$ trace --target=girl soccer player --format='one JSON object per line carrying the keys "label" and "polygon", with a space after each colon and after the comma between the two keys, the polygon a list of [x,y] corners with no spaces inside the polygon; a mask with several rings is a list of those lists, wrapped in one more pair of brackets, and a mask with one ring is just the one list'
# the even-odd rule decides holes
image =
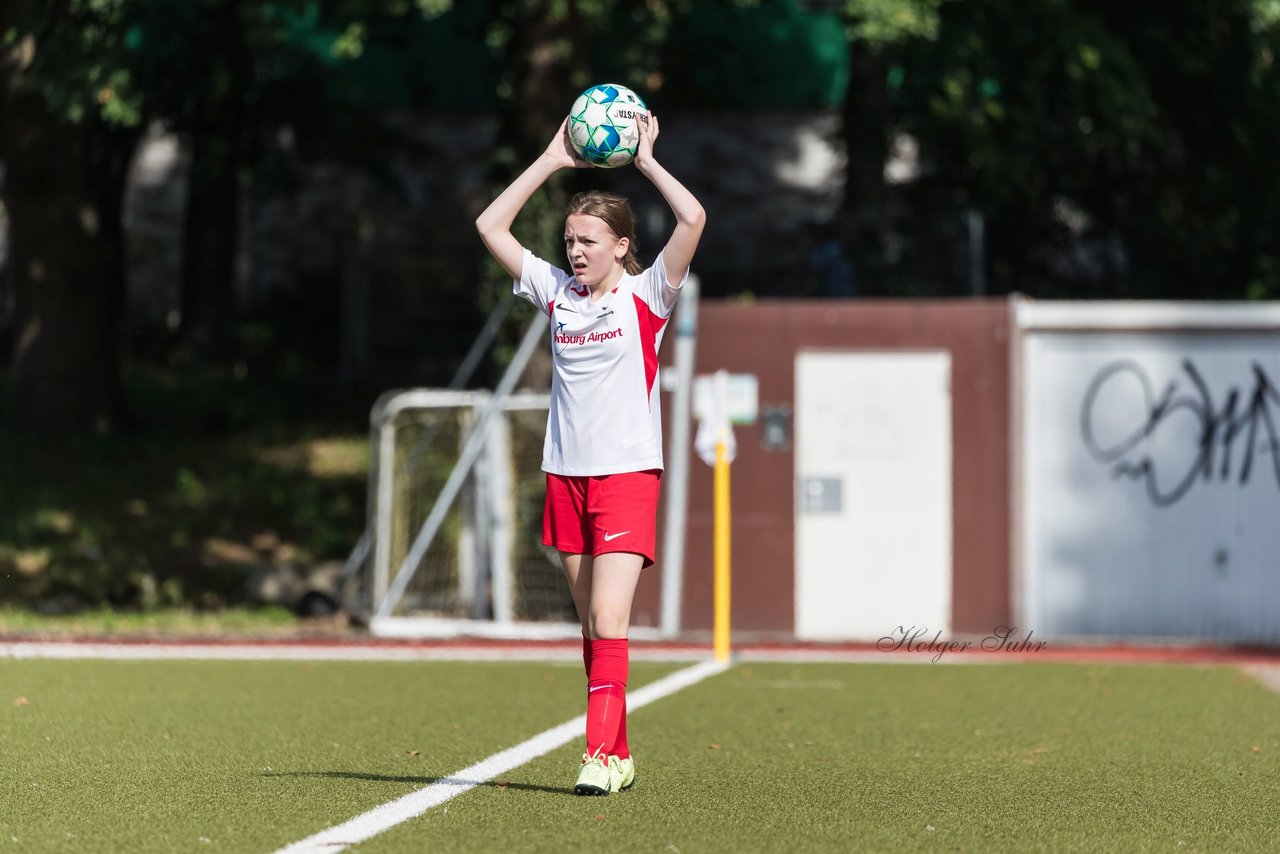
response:
{"label": "girl soccer player", "polygon": [[559,169],[589,167],[570,146],[566,118],[544,152],[486,208],[475,223],[487,250],[514,279],[513,292],[548,313],[552,325],[553,379],[542,466],[547,478],[542,541],[558,550],[583,630],[583,656],[588,678],[586,748],[574,792],[583,795],[605,795],[631,786],[635,769],[626,740],[625,691],[629,665],[628,632],[632,602],[641,571],[654,563],[656,513],[662,461],[661,422],[657,382],[657,350],[703,231],[706,214],[697,199],[654,158],[653,147],[659,132],[657,117],[645,113],[634,165],[652,182],[671,208],[677,225],[652,267],[642,268],[636,256],[635,217],[625,197],[603,192],[583,192],[570,200],[563,232],[569,273],[531,254],[510,232],[515,218],[534,192]]}

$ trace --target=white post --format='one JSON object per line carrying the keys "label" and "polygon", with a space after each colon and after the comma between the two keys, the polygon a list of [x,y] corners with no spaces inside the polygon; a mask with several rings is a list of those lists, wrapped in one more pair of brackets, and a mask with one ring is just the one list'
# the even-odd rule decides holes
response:
{"label": "white post", "polygon": [[[460,516],[460,526],[455,558],[457,563],[457,600],[464,605],[470,616],[475,605],[475,593],[481,564],[478,549],[483,535],[480,529],[478,511],[481,500],[477,482],[482,480],[484,457],[482,452],[472,467],[472,476],[463,486],[459,496]],[[475,428],[475,409],[469,409],[461,413],[462,436],[467,437]],[[464,446],[460,441],[458,448],[459,454]]]}
{"label": "white post", "polygon": [[665,638],[678,635],[682,625],[683,563],[685,544],[689,466],[691,441],[691,400],[694,370],[699,280],[692,273],[684,285],[675,320],[675,345],[674,362],[676,381],[673,394],[666,480],[666,515],[662,556],[661,633]]}
{"label": "white post", "polygon": [[509,422],[505,412],[490,420],[487,452],[490,462],[487,502],[492,516],[491,520],[489,553],[492,614],[495,623],[508,624],[514,621],[515,611],[513,599],[514,577],[514,547],[516,519],[516,506],[512,469],[512,455]]}
{"label": "white post", "polygon": [[379,412],[381,422],[378,426],[377,459],[377,472],[374,527],[375,537],[373,587],[372,603],[375,610],[385,600],[391,579],[391,558],[389,552],[392,523],[391,509],[394,491],[394,474],[395,434],[394,415],[387,416]]}

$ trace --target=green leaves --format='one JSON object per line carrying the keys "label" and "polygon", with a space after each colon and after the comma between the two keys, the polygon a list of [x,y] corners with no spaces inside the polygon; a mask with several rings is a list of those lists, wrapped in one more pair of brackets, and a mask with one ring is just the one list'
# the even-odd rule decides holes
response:
{"label": "green leaves", "polygon": [[[1273,277],[1263,249],[1280,226],[1280,186],[1267,162],[1280,147],[1280,77],[1272,60],[1280,46],[1280,3],[1206,4],[1190,0],[1169,0],[1157,15],[1130,5],[1054,0],[988,0],[938,4],[936,29],[902,27],[908,38],[886,48],[897,71],[888,80],[894,101],[893,130],[917,138],[929,176],[914,192],[954,199],[981,209],[987,218],[990,279],[996,291],[1018,290],[1043,296],[1244,296],[1266,292]],[[870,20],[893,20],[896,3],[852,3]],[[1070,251],[1110,270],[1048,265]]]}
{"label": "green leaves", "polygon": [[142,121],[141,95],[129,70],[129,58],[138,45],[138,35],[129,26],[133,9],[121,0],[70,0],[53,4],[25,4],[0,41],[0,69],[12,87],[34,91],[43,97],[54,116],[73,125],[96,119],[115,126],[134,127]]}
{"label": "green leaves", "polygon": [[939,8],[948,0],[845,0],[845,14],[850,20],[850,38],[861,39],[880,47],[916,38],[933,39],[937,37],[939,22]]}
{"label": "green leaves", "polygon": [[755,3],[696,3],[688,12],[675,15],[661,50],[661,76],[678,84],[665,91],[649,93],[667,105],[698,112],[772,108],[829,108],[838,105],[849,82],[849,62],[844,21],[836,14],[804,11],[792,0],[761,0]]}
{"label": "green leaves", "polygon": [[1255,32],[1262,32],[1280,25],[1280,0],[1251,0],[1248,4],[1251,25]]}
{"label": "green leaves", "polygon": [[367,28],[363,22],[353,22],[333,41],[330,52],[333,57],[344,60],[357,59],[362,55],[368,35]]}

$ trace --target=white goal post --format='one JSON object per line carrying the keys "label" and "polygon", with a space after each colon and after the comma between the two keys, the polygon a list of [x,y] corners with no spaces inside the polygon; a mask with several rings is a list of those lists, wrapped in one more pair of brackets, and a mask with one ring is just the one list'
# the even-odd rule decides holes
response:
{"label": "white goal post", "polygon": [[[463,635],[541,637],[570,637],[579,633],[571,598],[556,557],[536,541],[542,498],[541,442],[549,400],[547,393],[519,392],[498,400],[490,392],[418,389],[397,393],[382,401],[374,450],[376,471],[372,519],[372,632],[384,636],[418,637]],[[475,459],[449,495],[445,489],[467,443],[476,448]],[[434,535],[423,539],[424,525],[435,514]],[[481,424],[480,412],[493,412]]]}

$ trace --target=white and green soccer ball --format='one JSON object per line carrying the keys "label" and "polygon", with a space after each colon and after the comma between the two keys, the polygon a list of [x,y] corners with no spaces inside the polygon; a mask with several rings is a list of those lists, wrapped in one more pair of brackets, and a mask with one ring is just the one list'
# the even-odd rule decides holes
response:
{"label": "white and green soccer ball", "polygon": [[623,166],[633,161],[639,144],[639,123],[647,120],[645,102],[632,90],[619,84],[600,84],[589,87],[575,100],[569,115],[569,138],[576,152],[585,160],[593,165],[608,168]]}

